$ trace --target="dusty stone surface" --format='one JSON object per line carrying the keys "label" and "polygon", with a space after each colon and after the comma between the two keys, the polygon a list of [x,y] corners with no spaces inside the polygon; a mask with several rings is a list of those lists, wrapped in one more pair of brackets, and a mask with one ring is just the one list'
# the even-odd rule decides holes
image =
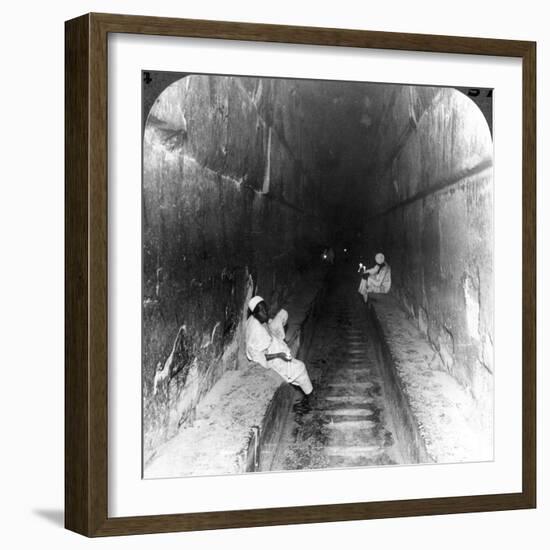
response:
{"label": "dusty stone surface", "polygon": [[[280,423],[284,421],[293,400],[294,392],[278,374],[271,370],[246,362],[242,368],[225,372],[195,408],[194,416],[184,423],[171,439],[159,446],[145,465],[144,477],[148,479],[206,475],[215,475],[243,473],[247,468],[248,452],[253,430],[257,426],[259,437],[271,446],[278,445],[278,434],[265,433],[279,430]],[[296,292],[284,305],[289,314],[287,340],[293,353],[299,355],[312,308],[324,282],[325,271],[321,269],[309,273],[297,286]],[[275,393],[285,386],[289,395],[279,394],[280,403],[273,403]]]}
{"label": "dusty stone surface", "polygon": [[393,296],[373,296],[370,302],[383,334],[384,339],[390,351],[400,387],[409,405],[428,453],[434,462],[443,463],[474,461],[487,461],[493,459],[493,435],[484,422],[480,422],[478,406],[470,391],[461,386],[447,371],[440,357]]}
{"label": "dusty stone surface", "polygon": [[256,365],[250,365],[241,370],[227,372],[212,388],[196,408],[196,417],[193,423],[183,428],[168,442],[159,447],[155,455],[145,468],[144,477],[148,478],[173,477],[241,473],[245,470],[247,450],[252,427],[261,425],[266,410],[276,390],[284,382],[275,372]]}

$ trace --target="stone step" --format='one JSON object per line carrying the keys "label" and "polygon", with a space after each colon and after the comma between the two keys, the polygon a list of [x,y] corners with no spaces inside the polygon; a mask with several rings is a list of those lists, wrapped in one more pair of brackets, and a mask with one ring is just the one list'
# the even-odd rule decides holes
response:
{"label": "stone step", "polygon": [[[340,382],[333,381],[327,383],[327,388],[332,389],[346,388],[350,388],[350,384],[347,382]],[[373,387],[374,384],[372,382],[368,382],[358,382],[353,384],[353,388],[357,390],[361,390],[362,389],[366,390]]]}
{"label": "stone step", "polygon": [[369,361],[368,357],[361,358],[357,357],[358,358],[344,358],[332,363],[337,364],[339,368],[343,369],[347,368],[352,369],[356,369],[360,370],[363,366],[368,364],[372,365],[372,361]]}
{"label": "stone step", "polygon": [[326,372],[325,380],[325,384],[344,382],[355,380],[359,383],[366,382],[371,382],[378,379],[378,374],[369,368],[355,369],[339,368],[341,369],[332,369]]}
{"label": "stone step", "polygon": [[363,371],[357,372],[348,372],[339,369],[331,372],[330,377],[327,381],[329,387],[332,386],[336,386],[339,384],[344,384],[348,385],[352,384],[355,386],[358,384],[367,384],[371,383],[373,377],[372,373],[367,372]]}
{"label": "stone step", "polygon": [[[332,432],[337,432],[341,433],[346,432],[362,432],[363,434],[367,434],[368,430],[372,430],[376,426],[376,422],[373,420],[368,420],[362,416],[357,418],[357,420],[345,420],[341,422],[334,422],[334,420],[338,420],[340,417],[331,418],[331,421],[325,426]],[[363,437],[363,441],[365,441],[365,437]]]}
{"label": "stone step", "polygon": [[353,385],[348,383],[346,384],[342,384],[338,386],[333,386],[329,387],[325,397],[332,397],[340,399],[352,398],[351,399],[359,398],[363,400],[369,397],[373,397],[380,394],[379,386],[373,386],[372,384],[368,384],[361,388],[361,384]]}
{"label": "stone step", "polygon": [[356,361],[350,362],[348,361],[339,366],[341,370],[345,370],[363,372],[376,372],[372,363],[367,360],[362,360],[360,361]]}
{"label": "stone step", "polygon": [[327,463],[328,468],[347,468],[360,467],[379,466],[396,464],[394,460],[390,459],[384,451],[379,454],[374,454],[368,457],[362,456],[336,455],[331,455],[327,456]]}
{"label": "stone step", "polygon": [[359,395],[345,395],[341,396],[327,395],[323,396],[318,402],[327,402],[329,405],[329,409],[331,405],[339,407],[343,405],[352,405],[353,403],[354,408],[360,408],[364,405],[365,407],[369,406],[367,405],[375,400],[362,394]]}
{"label": "stone step", "polygon": [[[366,358],[361,360],[357,360],[353,361],[347,360],[342,362],[338,364],[338,370],[342,371],[357,372],[366,372],[372,369],[373,365]],[[333,371],[337,370],[334,367]]]}
{"label": "stone step", "polygon": [[369,429],[347,429],[343,430],[335,429],[331,430],[328,437],[327,446],[348,447],[346,446],[353,447],[358,446],[371,445],[378,450],[382,450],[383,446],[376,439],[375,429],[371,428]]}
{"label": "stone step", "polygon": [[351,400],[342,398],[331,400],[320,400],[314,408],[315,411],[324,412],[328,415],[332,414],[332,411],[347,410],[353,409],[354,410],[365,410],[372,411],[375,406],[373,399],[364,398],[355,400]]}
{"label": "stone step", "polygon": [[342,425],[345,424],[349,427],[359,427],[359,423],[360,424],[371,422],[370,420],[366,420],[375,413],[367,414],[351,414],[333,415],[328,410],[326,414],[330,419],[330,423],[326,424],[329,427],[334,424]]}
{"label": "stone step", "polygon": [[364,404],[342,407],[340,403],[340,408],[330,408],[318,409],[323,412],[328,416],[360,416],[358,417],[367,416],[373,414],[375,407],[371,404]]}
{"label": "stone step", "polygon": [[341,456],[358,458],[357,457],[371,458],[381,453],[380,447],[376,445],[362,445],[358,446],[354,445],[327,445],[325,448],[325,455],[330,456]]}

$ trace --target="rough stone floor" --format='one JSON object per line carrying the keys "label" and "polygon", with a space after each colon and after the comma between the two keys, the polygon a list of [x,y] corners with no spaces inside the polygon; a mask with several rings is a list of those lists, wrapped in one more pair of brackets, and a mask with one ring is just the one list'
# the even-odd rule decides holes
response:
{"label": "rough stone floor", "polygon": [[375,333],[367,314],[366,307],[356,289],[358,282],[357,277],[341,277],[341,271],[334,274],[318,319],[306,362],[314,384],[314,395],[312,401],[312,411],[306,414],[292,414],[284,436],[284,445],[273,465],[273,470],[285,470],[352,467],[393,464],[402,462],[394,440],[392,423],[385,406],[384,388],[374,341]]}

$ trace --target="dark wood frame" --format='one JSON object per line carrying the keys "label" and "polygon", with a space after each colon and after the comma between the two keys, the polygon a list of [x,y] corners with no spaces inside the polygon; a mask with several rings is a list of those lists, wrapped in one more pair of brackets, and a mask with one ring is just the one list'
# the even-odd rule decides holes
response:
{"label": "dark wood frame", "polygon": [[[98,536],[288,524],[533,508],[536,504],[536,276],[533,267],[536,261],[536,46],[535,42],[319,28],[102,14],[90,14],[65,22],[66,123],[65,146],[66,326],[65,383],[65,527],[88,536]],[[107,200],[107,33],[124,33],[356,47],[516,57],[522,59],[523,75],[523,343],[522,358],[523,456],[522,492],[518,493],[246,510],[113,518],[107,514],[107,320]]]}

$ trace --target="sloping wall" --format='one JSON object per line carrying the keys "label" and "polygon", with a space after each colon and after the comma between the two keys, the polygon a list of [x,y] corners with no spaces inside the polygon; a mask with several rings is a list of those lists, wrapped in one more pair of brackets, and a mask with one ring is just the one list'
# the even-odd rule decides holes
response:
{"label": "sloping wall", "polygon": [[365,225],[366,249],[370,258],[378,250],[383,251],[392,269],[393,290],[427,336],[449,372],[478,399],[480,421],[486,428],[492,424],[493,352],[493,173],[492,167],[493,149],[490,131],[482,114],[468,98],[456,90],[414,87],[396,87],[380,107],[384,115],[374,139],[378,142],[377,161],[368,184],[373,204],[373,214]]}
{"label": "sloping wall", "polygon": [[[235,369],[243,359],[241,342],[246,303],[252,292],[259,292],[275,309],[291,290],[298,277],[311,266],[326,238],[318,186],[317,152],[312,148],[319,131],[310,103],[302,99],[307,83],[283,80],[192,75],[171,84],[154,102],[144,128],[143,159],[143,380],[145,461],[157,445],[173,435],[181,423],[192,421],[195,404],[227,369]],[[166,377],[154,391],[155,372],[166,363]]]}

